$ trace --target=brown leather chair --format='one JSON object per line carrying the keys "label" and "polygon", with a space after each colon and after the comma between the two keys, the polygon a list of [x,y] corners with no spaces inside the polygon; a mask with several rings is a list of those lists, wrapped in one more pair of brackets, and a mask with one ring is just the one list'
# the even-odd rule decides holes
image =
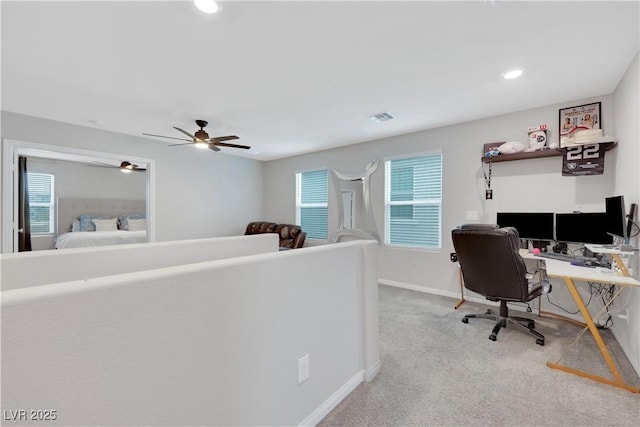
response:
{"label": "brown leather chair", "polygon": [[302,231],[301,227],[297,225],[287,224],[278,224],[275,229],[275,232],[279,234],[279,244],[280,248],[285,248],[292,249],[299,248],[303,247],[304,242],[306,238],[307,233]]}
{"label": "brown leather chair", "polygon": [[277,225],[278,224],[270,222],[250,222],[247,226],[245,233],[245,235],[259,234],[266,233],[274,233]]}
{"label": "brown leather chair", "polygon": [[489,339],[495,341],[499,330],[508,326],[514,326],[528,332],[536,337],[536,344],[544,345],[544,336],[535,330],[535,321],[528,318],[510,316],[506,302],[528,302],[542,294],[543,288],[542,284],[547,282],[546,273],[541,269],[541,284],[529,287],[525,262],[519,253],[520,241],[517,230],[511,227],[499,228],[495,225],[481,224],[467,224],[452,230],[452,239],[462,273],[465,287],[484,296],[491,301],[500,301],[500,313],[493,313],[490,309],[483,314],[470,314],[463,317],[463,323],[468,323],[470,318],[481,318],[490,319],[496,322]]}
{"label": "brown leather chair", "polygon": [[302,248],[306,237],[307,233],[302,231],[301,226],[290,224],[278,224],[271,222],[259,221],[249,223],[244,234],[246,235],[268,233],[275,233],[279,235],[279,247],[286,249]]}

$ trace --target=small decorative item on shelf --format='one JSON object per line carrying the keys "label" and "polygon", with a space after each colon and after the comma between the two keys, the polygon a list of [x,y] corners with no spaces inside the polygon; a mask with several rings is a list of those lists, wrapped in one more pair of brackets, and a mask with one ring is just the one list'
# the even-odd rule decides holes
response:
{"label": "small decorative item on shelf", "polygon": [[495,157],[501,154],[498,148],[506,142],[502,141],[501,142],[487,143],[486,142],[483,146],[483,157],[486,158]]}
{"label": "small decorative item on shelf", "polygon": [[499,146],[498,150],[500,154],[511,154],[518,153],[524,151],[526,147],[524,143],[517,141],[508,141]]}
{"label": "small decorative item on shelf", "polygon": [[548,128],[546,124],[541,124],[539,125],[530,127],[527,129],[529,142],[529,147],[525,151],[529,152],[541,150],[546,148],[547,144],[547,130]]}

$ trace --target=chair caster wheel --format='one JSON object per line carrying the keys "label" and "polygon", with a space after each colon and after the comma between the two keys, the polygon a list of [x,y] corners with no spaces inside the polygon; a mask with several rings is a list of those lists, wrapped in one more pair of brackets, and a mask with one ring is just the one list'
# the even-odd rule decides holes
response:
{"label": "chair caster wheel", "polygon": [[467,319],[466,317],[462,319],[462,322],[466,324],[468,324],[469,321],[468,318]]}
{"label": "chair caster wheel", "polygon": [[492,341],[496,341],[497,338],[496,335],[493,334],[489,336],[489,339]]}
{"label": "chair caster wheel", "polygon": [[538,338],[537,340],[536,338],[536,344],[541,345],[539,346],[544,346],[545,344],[545,340],[543,339]]}

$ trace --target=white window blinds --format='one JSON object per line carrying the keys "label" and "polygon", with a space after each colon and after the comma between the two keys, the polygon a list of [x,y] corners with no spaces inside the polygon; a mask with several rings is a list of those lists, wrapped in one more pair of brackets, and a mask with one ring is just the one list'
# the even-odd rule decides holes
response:
{"label": "white window blinds", "polygon": [[27,178],[29,201],[29,208],[30,228],[31,234],[47,234],[54,233],[54,176],[50,174],[36,173],[27,172]]}
{"label": "white window blinds", "polygon": [[389,245],[415,247],[427,249],[441,249],[441,215],[442,193],[442,154],[438,153],[416,157],[390,160],[385,161],[385,243]]}
{"label": "white window blinds", "polygon": [[306,232],[308,238],[321,239],[328,239],[328,174],[327,169],[307,172],[301,172],[296,174],[296,223],[301,226],[302,230]]}

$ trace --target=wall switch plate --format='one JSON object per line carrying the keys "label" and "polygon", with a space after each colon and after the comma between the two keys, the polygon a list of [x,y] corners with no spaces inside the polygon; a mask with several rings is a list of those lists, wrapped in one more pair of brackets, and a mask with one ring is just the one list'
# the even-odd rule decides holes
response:
{"label": "wall switch plate", "polygon": [[478,211],[476,210],[468,210],[466,213],[466,219],[468,220],[477,221],[478,219]]}
{"label": "wall switch plate", "polygon": [[308,354],[298,359],[298,384],[300,384],[305,381],[309,378],[309,373],[310,361],[309,356]]}

